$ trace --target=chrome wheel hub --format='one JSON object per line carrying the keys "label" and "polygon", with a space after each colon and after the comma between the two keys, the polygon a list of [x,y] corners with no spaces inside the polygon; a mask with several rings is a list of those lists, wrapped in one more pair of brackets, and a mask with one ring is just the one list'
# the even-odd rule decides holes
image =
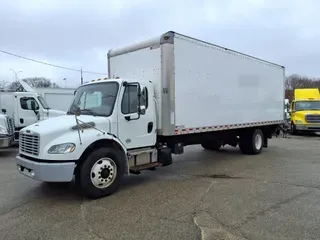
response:
{"label": "chrome wheel hub", "polygon": [[262,146],[262,136],[259,134],[258,133],[255,137],[254,141],[255,147],[256,149],[260,149]]}
{"label": "chrome wheel hub", "polygon": [[104,188],[108,187],[112,184],[116,177],[117,171],[117,167],[114,161],[110,158],[101,158],[94,164],[91,170],[90,176],[91,180],[95,187],[100,188]]}

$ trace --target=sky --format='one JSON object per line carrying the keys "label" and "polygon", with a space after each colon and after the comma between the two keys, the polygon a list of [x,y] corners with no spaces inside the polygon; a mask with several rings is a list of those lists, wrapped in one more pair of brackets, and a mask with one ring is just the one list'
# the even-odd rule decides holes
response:
{"label": "sky", "polygon": [[[1,0],[0,7],[0,50],[37,60],[78,70],[82,67],[84,71],[100,73],[105,75],[83,73],[84,81],[89,81],[107,75],[107,53],[109,49],[120,47],[157,36],[170,30],[261,58],[285,66],[287,75],[295,73],[312,77],[320,77],[320,50],[319,43],[320,36],[319,19],[320,0],[283,0],[279,1],[271,0],[163,0],[159,1],[147,0],[36,0],[13,0],[9,1]],[[0,81],[13,81],[15,76],[12,70],[21,71],[18,75],[20,79],[30,77],[45,77],[58,84],[62,87],[77,87],[80,82],[80,73],[76,71],[69,71],[29,61],[5,54],[0,52]]]}

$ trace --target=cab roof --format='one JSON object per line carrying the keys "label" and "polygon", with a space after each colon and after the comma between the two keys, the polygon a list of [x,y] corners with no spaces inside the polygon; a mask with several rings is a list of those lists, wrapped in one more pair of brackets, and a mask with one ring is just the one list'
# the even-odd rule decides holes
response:
{"label": "cab roof", "polygon": [[[121,84],[125,81],[129,82],[128,83],[132,82],[136,82],[137,81],[136,79],[132,79],[128,78],[127,80],[127,78],[125,79],[117,77],[115,78],[110,78],[110,79],[106,77],[104,78],[100,78],[92,80],[89,82],[82,84],[80,87],[82,86],[94,84],[98,83],[107,82],[119,82],[117,83]],[[138,81],[142,84],[147,83],[144,81]]]}

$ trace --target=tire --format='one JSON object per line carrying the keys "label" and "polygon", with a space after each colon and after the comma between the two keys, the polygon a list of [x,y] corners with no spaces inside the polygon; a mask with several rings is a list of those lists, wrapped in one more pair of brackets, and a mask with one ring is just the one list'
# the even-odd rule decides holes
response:
{"label": "tire", "polygon": [[291,134],[295,135],[296,133],[297,135],[297,132],[295,124],[292,122],[291,123],[290,128]]}
{"label": "tire", "polygon": [[256,129],[252,131],[249,131],[240,136],[239,147],[243,154],[247,154],[252,155],[260,154],[263,148],[264,140],[263,132],[259,129]]}
{"label": "tire", "polygon": [[221,143],[219,141],[215,140],[211,141],[213,142],[208,142],[210,141],[201,144],[201,145],[204,149],[209,150],[218,151],[221,147]]}
{"label": "tire", "polygon": [[126,160],[124,154],[118,150],[111,148],[101,148],[95,150],[89,155],[87,159],[83,161],[76,173],[76,178],[77,184],[82,194],[91,199],[95,199],[111,195],[117,191],[122,181],[124,173],[125,163]]}

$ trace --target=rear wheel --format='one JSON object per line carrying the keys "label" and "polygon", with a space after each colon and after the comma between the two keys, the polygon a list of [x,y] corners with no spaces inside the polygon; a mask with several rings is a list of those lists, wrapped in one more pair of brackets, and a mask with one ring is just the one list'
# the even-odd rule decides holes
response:
{"label": "rear wheel", "polygon": [[216,151],[220,149],[221,148],[221,144],[218,140],[214,140],[212,141],[208,141],[201,144],[202,147],[207,150],[214,150]]}
{"label": "rear wheel", "polygon": [[241,153],[253,155],[258,154],[262,151],[264,139],[263,132],[259,129],[254,129],[256,130],[246,132],[240,136],[239,144],[240,150],[243,152]]}
{"label": "rear wheel", "polygon": [[111,148],[100,148],[91,153],[85,161],[80,165],[78,170],[76,174],[79,174],[76,178],[79,186],[82,193],[89,198],[95,199],[110,195],[117,191],[121,183],[124,174],[125,160],[124,155],[118,150]]}

